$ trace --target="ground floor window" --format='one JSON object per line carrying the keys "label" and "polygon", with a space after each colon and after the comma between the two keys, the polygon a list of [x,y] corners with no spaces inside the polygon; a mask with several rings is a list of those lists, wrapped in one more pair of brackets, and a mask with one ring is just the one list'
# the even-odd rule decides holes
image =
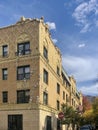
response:
{"label": "ground floor window", "polygon": [[8,130],[23,130],[23,116],[21,115],[8,115]]}
{"label": "ground floor window", "polygon": [[57,119],[57,130],[58,130],[62,129],[60,127],[60,121],[61,120]]}
{"label": "ground floor window", "polygon": [[51,116],[47,116],[46,121],[46,130],[52,130],[52,125],[51,120]]}

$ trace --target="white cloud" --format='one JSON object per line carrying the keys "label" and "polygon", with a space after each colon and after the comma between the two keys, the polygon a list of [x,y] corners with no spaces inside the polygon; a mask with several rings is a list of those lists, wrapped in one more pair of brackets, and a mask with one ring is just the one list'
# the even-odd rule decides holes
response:
{"label": "white cloud", "polygon": [[83,33],[84,33],[91,30],[90,28],[90,24],[88,23],[86,23],[83,28],[82,28],[80,32]]}
{"label": "white cloud", "polygon": [[80,88],[80,90],[83,94],[88,95],[98,95],[98,84],[96,84],[88,87],[86,86],[87,87],[84,86]]}
{"label": "white cloud", "polygon": [[86,57],[82,57],[68,56],[63,56],[63,65],[65,69],[66,69],[69,74],[74,76],[77,82],[81,82],[94,79],[98,76],[98,60],[97,60],[94,58]]}
{"label": "white cloud", "polygon": [[85,1],[84,3],[80,4],[75,10],[73,14],[73,15],[77,21],[81,23],[85,23],[86,19],[85,19],[88,12],[88,7],[87,9],[88,5]]}
{"label": "white cloud", "polygon": [[98,28],[98,20],[95,20],[95,23]]}
{"label": "white cloud", "polygon": [[[66,55],[68,56],[63,56],[63,65],[65,69],[69,75],[73,75],[78,83],[78,87],[77,85],[79,92],[80,90],[83,94],[88,95],[98,95],[98,85],[97,80],[95,83],[95,79],[97,79],[98,73],[98,60],[96,58],[88,57],[84,57],[74,56]],[[79,85],[81,81],[82,86],[79,86]],[[93,81],[92,82],[90,85],[89,81]],[[86,86],[85,84],[86,82]],[[92,84],[93,82],[93,86]]]}
{"label": "white cloud", "polygon": [[55,30],[56,28],[56,26],[54,22],[46,22],[46,24],[48,24],[50,30]]}
{"label": "white cloud", "polygon": [[79,44],[78,47],[81,48],[85,47],[85,44]]}
{"label": "white cloud", "polygon": [[55,43],[57,43],[57,39],[53,39],[51,40]]}
{"label": "white cloud", "polygon": [[[87,2],[88,1],[84,2],[83,2],[76,7],[72,15],[79,24],[77,25],[80,25],[84,28],[80,31],[83,33],[89,31],[90,29],[88,28],[92,27],[90,26],[94,24],[94,19],[95,17],[96,20],[96,15],[98,15],[98,1],[96,0],[90,0]],[[92,17],[93,17],[94,17],[93,19]]]}

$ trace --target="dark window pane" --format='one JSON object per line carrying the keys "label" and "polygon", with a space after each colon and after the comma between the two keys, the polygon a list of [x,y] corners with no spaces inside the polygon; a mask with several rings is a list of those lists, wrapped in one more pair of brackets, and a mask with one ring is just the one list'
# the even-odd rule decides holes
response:
{"label": "dark window pane", "polygon": [[45,46],[44,45],[43,54],[46,59],[48,59],[48,52]]}
{"label": "dark window pane", "polygon": [[43,80],[47,85],[48,83],[48,73],[44,68],[44,72],[43,77],[44,75]]}
{"label": "dark window pane", "polygon": [[65,100],[65,92],[63,90],[63,100]]}
{"label": "dark window pane", "polygon": [[43,102],[46,106],[48,103],[48,95],[45,91],[43,94]]}
{"label": "dark window pane", "polygon": [[5,58],[8,54],[8,46],[6,45],[5,44],[2,48],[3,55]]}
{"label": "dark window pane", "polygon": [[23,80],[24,79],[24,75],[22,74],[18,74],[18,80]]}
{"label": "dark window pane", "polygon": [[23,43],[19,43],[18,46],[18,55],[23,55],[30,54],[30,42],[25,42]]}
{"label": "dark window pane", "polygon": [[7,68],[3,68],[5,69],[2,69],[2,78],[3,80],[7,80],[8,74]]}
{"label": "dark window pane", "polygon": [[8,115],[8,130],[23,130],[23,116],[21,115]]}
{"label": "dark window pane", "polygon": [[27,43],[25,45],[25,54],[30,54],[30,45],[31,44]]}
{"label": "dark window pane", "polygon": [[60,70],[58,66],[57,67],[57,73],[60,77]]}
{"label": "dark window pane", "polygon": [[21,68],[18,68],[18,74],[23,74],[23,67],[19,67]]}
{"label": "dark window pane", "polygon": [[5,91],[2,93],[3,103],[7,103],[8,101],[8,93],[9,92]]}
{"label": "dark window pane", "polygon": [[17,79],[19,80],[30,79],[30,66],[21,66],[17,68]]}
{"label": "dark window pane", "polygon": [[60,127],[60,121],[61,120],[57,119],[57,130],[58,130],[62,129]]}
{"label": "dark window pane", "polygon": [[51,124],[52,120],[51,122],[51,116],[47,116],[46,121],[46,130],[52,130],[52,122]]}
{"label": "dark window pane", "polygon": [[57,82],[57,93],[60,94],[60,86]]}
{"label": "dark window pane", "polygon": [[57,110],[61,109],[60,108],[60,103],[57,99]]}
{"label": "dark window pane", "polygon": [[30,90],[19,90],[21,91],[17,91],[17,103],[29,103],[30,95]]}

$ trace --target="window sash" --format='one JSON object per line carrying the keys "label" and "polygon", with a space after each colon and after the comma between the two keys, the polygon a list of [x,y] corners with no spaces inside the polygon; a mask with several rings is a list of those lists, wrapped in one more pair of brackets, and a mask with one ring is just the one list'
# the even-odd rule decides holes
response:
{"label": "window sash", "polygon": [[7,80],[8,74],[7,69],[3,69],[2,72],[3,80]]}
{"label": "window sash", "polygon": [[23,55],[30,54],[30,43],[28,42],[24,42],[26,43],[22,43],[18,44],[18,54],[19,54]]}
{"label": "window sash", "polygon": [[43,102],[46,106],[48,103],[48,95],[45,91],[43,94]]}
{"label": "window sash", "polygon": [[18,69],[18,74],[23,74],[23,67],[19,68]]}
{"label": "window sash", "polygon": [[60,108],[60,103],[57,99],[57,110],[61,109]]}
{"label": "window sash", "polygon": [[3,99],[3,103],[7,103],[8,101],[8,92],[4,92],[2,93]]}
{"label": "window sash", "polygon": [[46,121],[46,130],[52,130],[52,120],[51,116],[47,116]]}
{"label": "window sash", "polygon": [[48,52],[45,46],[44,45],[43,54],[46,59],[48,59]]}
{"label": "window sash", "polygon": [[63,100],[65,100],[65,92],[63,90]]}
{"label": "window sash", "polygon": [[3,47],[3,56],[7,56],[8,54],[8,46],[6,45],[4,46]]}
{"label": "window sash", "polygon": [[57,65],[57,73],[60,77],[60,69]]}
{"label": "window sash", "polygon": [[46,84],[48,84],[48,73],[44,68],[44,73],[43,77],[44,75],[43,79]]}
{"label": "window sash", "polygon": [[21,66],[23,67],[18,67],[17,70],[17,79],[19,80],[23,80],[25,78],[26,79],[30,79],[30,66]]}
{"label": "window sash", "polygon": [[29,103],[30,95],[30,90],[19,90],[21,91],[17,91],[17,103]]}
{"label": "window sash", "polygon": [[60,84],[57,83],[57,93],[60,94]]}
{"label": "window sash", "polygon": [[15,115],[8,115],[8,130],[23,130],[23,115],[19,114]]}

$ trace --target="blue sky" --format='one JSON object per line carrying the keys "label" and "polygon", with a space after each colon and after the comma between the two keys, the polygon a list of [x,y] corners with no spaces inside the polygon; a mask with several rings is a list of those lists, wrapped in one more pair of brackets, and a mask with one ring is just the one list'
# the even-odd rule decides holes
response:
{"label": "blue sky", "polygon": [[60,48],[62,56],[62,59],[63,65],[65,69],[69,75],[73,75],[75,78],[77,83],[77,87],[80,92],[81,90],[83,94],[90,95],[98,95],[98,46],[97,48],[98,42],[98,0],[15,0],[0,0],[0,27],[8,26],[9,25],[14,24],[19,20],[21,16],[23,16],[27,18],[39,18],[43,16],[44,17],[44,21],[49,25],[50,30],[52,39],[56,45]]}

